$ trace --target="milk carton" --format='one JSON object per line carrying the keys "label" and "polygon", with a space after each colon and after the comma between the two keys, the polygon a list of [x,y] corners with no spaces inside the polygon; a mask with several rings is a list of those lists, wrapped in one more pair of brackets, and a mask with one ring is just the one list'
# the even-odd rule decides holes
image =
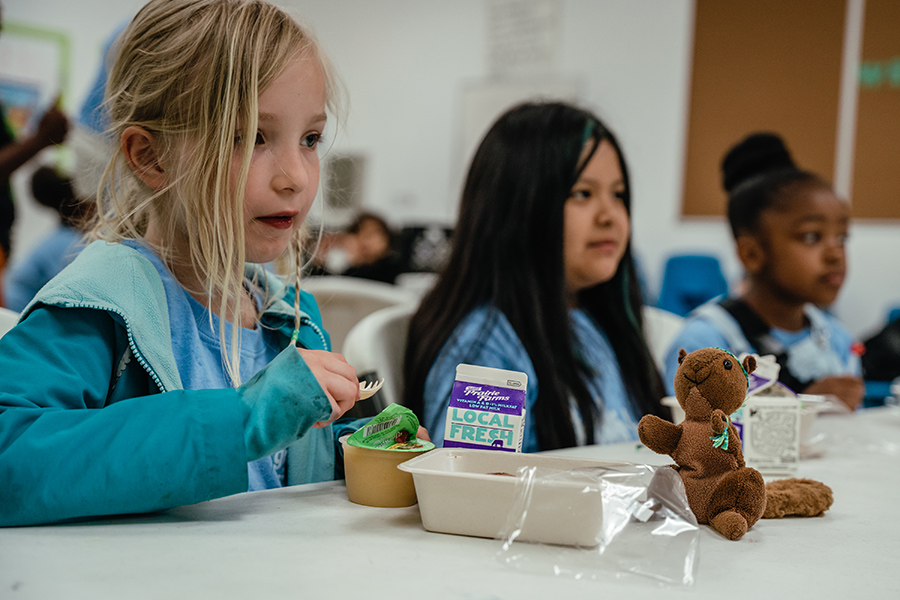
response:
{"label": "milk carton", "polygon": [[739,430],[746,464],[766,475],[794,475],[797,471],[800,448],[800,428],[801,424],[800,401],[795,398],[771,396],[750,396],[731,420]]}
{"label": "milk carton", "polygon": [[794,393],[777,381],[780,368],[772,356],[757,357],[757,369],[749,375],[749,390],[743,406],[730,417],[739,434],[746,464],[766,475],[796,475],[799,458],[801,438],[801,402]]}
{"label": "milk carton", "polygon": [[524,427],[527,375],[521,372],[463,364],[457,366],[455,380],[447,412],[443,447],[487,449],[521,453]]}

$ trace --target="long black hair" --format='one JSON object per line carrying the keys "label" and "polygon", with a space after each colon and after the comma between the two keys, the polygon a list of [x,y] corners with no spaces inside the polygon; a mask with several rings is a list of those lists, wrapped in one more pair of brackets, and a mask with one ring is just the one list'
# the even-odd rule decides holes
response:
{"label": "long black hair", "polygon": [[[462,319],[479,306],[490,305],[504,314],[528,352],[540,383],[538,397],[530,418],[535,420],[541,449],[576,446],[576,436],[570,410],[570,397],[574,399],[584,424],[588,443],[594,443],[594,423],[601,417],[584,381],[592,368],[579,360],[574,352],[566,289],[563,248],[564,206],[580,173],[602,141],[608,141],[616,150],[625,183],[624,203],[630,215],[630,190],[627,169],[616,137],[595,115],[564,103],[526,103],[508,110],[489,130],[475,154],[466,179],[449,261],[432,290],[425,297],[410,324],[405,362],[406,382],[403,404],[422,415],[425,380],[438,355]],[[607,335],[616,354],[627,387],[640,412],[669,416],[659,401],[664,394],[662,381],[645,342],[641,313],[641,294],[629,243],[613,279],[578,293],[578,305],[593,317]],[[591,145],[588,156],[581,158],[587,143]]]}

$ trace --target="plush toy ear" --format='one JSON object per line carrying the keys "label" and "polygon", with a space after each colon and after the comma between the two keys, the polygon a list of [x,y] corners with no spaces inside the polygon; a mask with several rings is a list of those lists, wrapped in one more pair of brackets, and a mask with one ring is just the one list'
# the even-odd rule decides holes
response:
{"label": "plush toy ear", "polygon": [[743,363],[742,363],[745,371],[748,375],[753,372],[756,368],[757,362],[754,356],[749,355],[744,358]]}
{"label": "plush toy ear", "polygon": [[683,360],[688,354],[683,347],[679,351],[678,360],[678,364],[682,364]]}
{"label": "plush toy ear", "polygon": [[163,188],[166,183],[166,177],[160,163],[157,140],[151,133],[142,127],[134,126],[128,126],[123,133],[121,140],[121,147],[124,155],[129,165],[136,175],[150,188],[157,191]]}

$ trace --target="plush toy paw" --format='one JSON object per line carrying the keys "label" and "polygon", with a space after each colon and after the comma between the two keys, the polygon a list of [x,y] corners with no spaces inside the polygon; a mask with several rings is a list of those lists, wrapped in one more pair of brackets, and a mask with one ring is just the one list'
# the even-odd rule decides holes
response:
{"label": "plush toy paw", "polygon": [[747,520],[740,514],[734,511],[725,511],[716,515],[710,519],[710,524],[726,538],[733,541],[738,540],[748,531],[749,527]]}
{"label": "plush toy paw", "polygon": [[727,416],[721,409],[714,409],[710,417],[710,423],[713,434],[721,434],[727,429],[729,421]]}

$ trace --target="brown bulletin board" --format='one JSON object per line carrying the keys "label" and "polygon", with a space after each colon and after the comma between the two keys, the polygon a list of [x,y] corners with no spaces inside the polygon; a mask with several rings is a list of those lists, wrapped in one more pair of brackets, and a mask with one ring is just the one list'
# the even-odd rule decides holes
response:
{"label": "brown bulletin board", "polygon": [[[783,136],[797,164],[833,180],[845,13],[845,0],[696,0],[694,48],[682,210],[682,216],[724,215],[726,197],[721,185],[720,159],[732,145],[750,133],[758,131],[773,131]],[[900,163],[895,162],[895,174],[900,176]],[[900,3],[896,0],[881,0],[885,3]],[[900,112],[896,119],[900,127]]]}
{"label": "brown bulletin board", "polygon": [[866,0],[857,110],[856,137],[852,186],[852,210],[854,218],[900,218],[900,2],[896,0]]}

